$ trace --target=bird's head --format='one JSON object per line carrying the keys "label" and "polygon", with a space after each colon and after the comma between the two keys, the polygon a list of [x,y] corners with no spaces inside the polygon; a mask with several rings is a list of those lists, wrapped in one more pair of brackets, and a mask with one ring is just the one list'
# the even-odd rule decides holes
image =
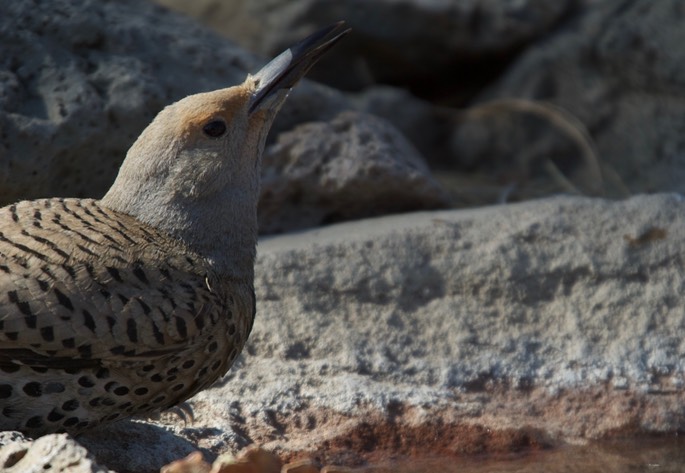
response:
{"label": "bird's head", "polygon": [[247,227],[249,238],[256,238],[256,209],[259,190],[261,156],[267,134],[275,116],[291,89],[306,73],[313,64],[348,31],[341,22],[314,33],[285,51],[238,86],[189,96],[163,109],[131,147],[113,185],[102,200],[103,205],[129,214],[146,223],[162,229],[194,246],[203,246],[206,242],[198,241],[197,232],[208,231],[203,226],[209,223],[215,226],[223,219]]}

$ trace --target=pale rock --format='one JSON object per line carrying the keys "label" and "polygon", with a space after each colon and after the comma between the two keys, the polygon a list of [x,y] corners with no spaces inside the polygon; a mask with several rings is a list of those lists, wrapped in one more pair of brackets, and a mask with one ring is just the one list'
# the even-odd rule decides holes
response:
{"label": "pale rock", "polygon": [[262,185],[258,215],[261,233],[276,233],[358,218],[423,209],[446,207],[448,203],[447,195],[431,175],[423,159],[409,142],[385,120],[359,112],[343,112],[329,122],[306,123],[278,136],[277,142],[266,150],[263,158]]}
{"label": "pale rock", "polygon": [[13,439],[14,441],[0,446],[0,471],[7,473],[112,473],[110,470],[98,464],[92,454],[66,434],[54,434],[44,436],[33,441]]}

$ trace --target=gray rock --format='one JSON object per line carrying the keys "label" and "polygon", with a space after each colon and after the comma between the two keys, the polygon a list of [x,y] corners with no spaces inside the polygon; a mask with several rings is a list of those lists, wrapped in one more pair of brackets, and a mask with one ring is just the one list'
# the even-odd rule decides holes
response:
{"label": "gray rock", "polygon": [[23,441],[17,440],[0,447],[0,470],[5,473],[107,473],[111,471],[99,465],[88,451],[66,434],[46,435],[34,441]]}
{"label": "gray rock", "polygon": [[277,233],[335,222],[391,213],[446,207],[448,203],[447,195],[432,177],[422,158],[403,136],[384,120],[368,115],[355,112],[344,112],[329,122],[317,122],[300,125],[291,131],[280,135],[277,142],[266,150],[263,158],[262,187],[258,212],[261,233]]}
{"label": "gray rock", "polygon": [[390,0],[381,1],[349,0],[332,3],[324,0],[274,1],[267,2],[202,0],[191,2],[179,0],[155,0],[160,3],[198,18],[251,50],[270,55],[322,24],[345,20],[353,28],[353,35],[336,49],[336,57],[324,59],[324,66],[313,72],[313,77],[326,83],[357,88],[380,82],[392,82],[409,77],[427,77],[463,60],[485,54],[501,54],[513,51],[549,30],[575,2],[571,0],[556,1],[536,0],[511,1],[489,0],[415,0],[399,2]]}
{"label": "gray rock", "polygon": [[[605,175],[600,194],[611,196],[642,192],[685,190],[685,142],[682,131],[685,127],[685,101],[681,95],[685,79],[685,68],[680,56],[676,53],[685,39],[685,30],[681,27],[685,14],[682,2],[675,0],[656,2],[636,0],[611,0],[588,4],[583,15],[527,51],[498,83],[482,96],[478,104],[492,100],[515,97],[538,102],[549,102],[570,112],[590,133],[596,144],[596,156]],[[508,174],[516,174],[515,181],[520,183],[540,172],[546,160],[552,160],[565,175],[582,189],[584,180],[574,175],[587,164],[577,141],[569,139],[567,133],[561,133],[547,116],[530,118],[530,113],[499,109],[497,113],[467,115],[464,126],[457,130],[454,139],[454,152],[464,165],[478,165],[485,169],[492,169],[492,158],[511,163]]]}
{"label": "gray rock", "polygon": [[[0,16],[0,203],[45,196],[101,197],[110,185],[129,146],[162,107],[189,94],[226,87],[243,81],[247,72],[257,70],[261,60],[189,19],[147,2],[128,0],[105,2],[82,0],[57,0],[49,2],[8,2]],[[296,93],[298,99],[288,101],[275,127],[277,131],[290,128],[298,121],[329,119],[343,108],[344,98],[321,85],[303,84]]]}
{"label": "gray rock", "polygon": [[[267,238],[260,242],[256,273],[258,313],[253,333],[237,364],[221,382],[191,399],[195,421],[186,423],[168,418],[157,426],[126,421],[79,437],[109,468],[134,472],[152,471],[167,462],[172,451],[182,458],[193,445],[214,455],[255,442],[284,456],[313,455],[327,463],[354,464],[377,455],[437,455],[500,451],[604,437],[682,431],[685,427],[685,363],[682,260],[685,256],[685,199],[678,195],[638,196],[622,202],[566,197],[465,211],[424,212],[341,224],[301,233]],[[142,453],[148,447],[153,455],[126,453],[133,443]],[[131,455],[140,460],[131,467]]]}
{"label": "gray rock", "polygon": [[[514,436],[531,431],[531,442],[596,438],[609,434],[673,432],[685,428],[685,350],[682,333],[685,316],[680,301],[685,285],[680,264],[685,254],[685,200],[679,195],[638,196],[622,202],[567,197],[473,210],[417,213],[356,222],[261,241],[256,271],[258,318],[240,364],[220,384],[193,399],[198,424],[221,432],[229,425],[254,441],[284,451],[329,452],[369,430],[378,434],[377,449],[393,450],[392,439],[383,444],[383,432],[406,429],[408,437],[421,425],[429,427],[427,438],[416,437],[414,451],[435,452],[442,437],[457,451],[467,442],[461,430],[476,426]],[[222,437],[203,439],[208,449]],[[364,452],[348,446],[358,456]]]}
{"label": "gray rock", "polygon": [[444,168],[455,162],[449,152],[449,139],[455,123],[457,114],[455,110],[439,107],[416,97],[406,90],[395,87],[378,85],[370,87],[359,93],[348,95],[355,109],[362,112],[375,115],[388,121],[406,136],[428,162],[432,165]]}

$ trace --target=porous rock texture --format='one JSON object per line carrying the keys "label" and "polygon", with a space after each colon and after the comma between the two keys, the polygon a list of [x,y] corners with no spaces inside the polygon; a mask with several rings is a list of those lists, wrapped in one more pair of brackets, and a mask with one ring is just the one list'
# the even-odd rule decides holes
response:
{"label": "porous rock texture", "polygon": [[309,122],[279,135],[277,142],[266,150],[263,157],[261,192],[258,212],[260,233],[278,233],[346,220],[414,210],[448,207],[449,202],[447,194],[434,179],[418,152],[399,132],[386,121],[368,114],[349,111],[341,113],[329,122]]}
{"label": "porous rock texture", "polygon": [[358,88],[377,83],[405,81],[409,78],[436,77],[449,67],[488,55],[496,56],[510,53],[545,33],[558,22],[575,2],[571,0],[550,1],[540,0],[507,1],[493,0],[408,0],[400,2],[391,0],[346,0],[335,2],[323,0],[295,0],[260,2],[241,0],[226,2],[211,0],[188,2],[177,0],[154,0],[160,3],[193,16],[250,49],[266,55],[272,55],[305,34],[313,31],[317,25],[330,23],[344,19],[354,31],[353,37],[340,46],[340,59],[324,59],[324,66],[312,75],[327,83],[346,88]]}
{"label": "porous rock texture", "polygon": [[[571,128],[578,120],[595,141],[597,160],[602,168],[604,181],[600,193],[606,196],[624,196],[640,192],[683,192],[685,188],[685,142],[682,131],[685,127],[685,101],[682,92],[685,81],[685,71],[681,55],[674,53],[685,40],[685,30],[681,27],[685,16],[685,4],[679,0],[653,2],[638,0],[610,0],[588,3],[582,14],[527,50],[494,85],[484,92],[474,106],[494,100],[517,98],[537,102],[548,102],[572,114]],[[534,172],[540,170],[545,160],[550,159],[568,176],[584,166],[582,149],[549,119],[512,107],[498,107],[494,113],[471,114],[455,132],[452,141],[452,154],[465,166],[520,174],[519,167]]]}
{"label": "porous rock texture", "polygon": [[564,197],[464,211],[425,212],[365,220],[261,240],[256,271],[258,313],[252,337],[237,364],[221,382],[190,400],[195,420],[184,422],[168,414],[155,423],[124,422],[78,437],[102,464],[117,470],[148,472],[200,448],[211,461],[211,455],[256,443],[290,461],[309,456],[322,463],[356,465],[390,455],[452,455],[507,451],[620,435],[673,432],[685,429],[685,316],[680,301],[685,285],[682,267],[685,254],[685,199],[677,194],[660,194],[614,202],[598,199]]}
{"label": "porous rock texture", "polygon": [[42,437],[34,441],[30,441],[15,433],[1,432],[0,437],[0,470],[4,473],[108,473],[112,471],[99,465],[94,459],[92,454],[66,434],[57,434]]}

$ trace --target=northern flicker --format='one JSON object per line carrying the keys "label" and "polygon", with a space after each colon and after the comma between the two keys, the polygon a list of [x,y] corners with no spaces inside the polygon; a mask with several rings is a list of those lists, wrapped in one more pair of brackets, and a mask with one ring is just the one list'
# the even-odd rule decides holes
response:
{"label": "northern flicker", "polygon": [[129,150],[114,183],[102,200],[57,198],[21,202],[0,209],[0,430],[19,430],[34,436],[57,431],[79,432],[110,421],[172,407],[207,387],[228,370],[249,336],[255,315],[253,280],[257,233],[256,211],[259,189],[261,155],[269,127],[289,91],[308,70],[347,31],[342,22],[319,31],[284,52],[238,86],[188,97],[162,110]]}

